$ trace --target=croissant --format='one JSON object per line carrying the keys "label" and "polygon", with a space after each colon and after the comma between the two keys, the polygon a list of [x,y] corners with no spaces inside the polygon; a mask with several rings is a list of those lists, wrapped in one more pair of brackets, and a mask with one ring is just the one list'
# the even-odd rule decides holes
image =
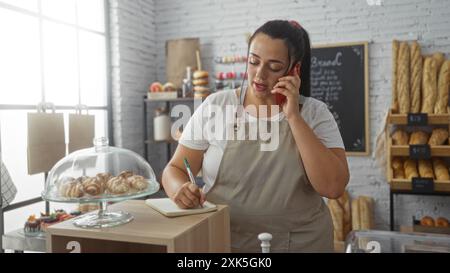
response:
{"label": "croissant", "polygon": [[450,180],[450,177],[448,169],[446,163],[440,158],[433,158],[432,160],[433,164],[433,168],[435,176],[437,180]]}
{"label": "croissant", "polygon": [[392,135],[393,145],[408,145],[409,137],[408,133],[403,130],[396,130]]}
{"label": "croissant", "polygon": [[123,178],[119,176],[118,177],[114,177],[109,180],[106,185],[109,192],[113,194],[123,194],[129,191],[130,187],[126,179]]}
{"label": "croissant", "polygon": [[419,171],[420,177],[425,178],[430,178],[434,179],[434,176],[432,164],[430,160],[419,160],[418,167],[419,165]]}
{"label": "croissant", "polygon": [[74,198],[79,198],[83,197],[84,194],[82,184],[75,180],[72,182],[66,183],[62,185],[60,189],[60,193],[63,197]]}
{"label": "croissant", "polygon": [[105,189],[105,185],[95,177],[91,177],[91,178],[86,179],[82,184],[84,192],[87,193],[92,196],[96,196],[104,193]]}
{"label": "croissant", "polygon": [[437,129],[433,129],[431,136],[428,142],[428,144],[433,146],[437,145],[441,145],[444,144],[447,140],[449,136],[449,134],[448,130],[441,128],[435,128]]}
{"label": "croissant", "polygon": [[126,179],[132,176],[133,176],[133,172],[129,171],[122,171],[118,176],[118,177],[122,177],[122,178]]}
{"label": "croissant", "polygon": [[409,144],[412,145],[421,145],[426,144],[428,143],[429,135],[428,133],[421,131],[417,131],[412,133],[410,139]]}
{"label": "croissant", "polygon": [[417,164],[416,160],[408,159],[404,162],[404,168],[406,179],[410,180],[414,177],[419,177],[419,175],[417,169]]}
{"label": "croissant", "polygon": [[127,179],[129,184],[131,187],[140,191],[143,190],[147,188],[148,184],[144,177],[142,176],[137,175],[133,175]]}

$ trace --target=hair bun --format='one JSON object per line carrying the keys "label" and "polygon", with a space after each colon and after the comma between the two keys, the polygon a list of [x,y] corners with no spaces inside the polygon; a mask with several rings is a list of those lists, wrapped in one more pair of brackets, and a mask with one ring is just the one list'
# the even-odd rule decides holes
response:
{"label": "hair bun", "polygon": [[293,20],[289,20],[290,25],[296,28],[301,29],[302,27],[297,21]]}

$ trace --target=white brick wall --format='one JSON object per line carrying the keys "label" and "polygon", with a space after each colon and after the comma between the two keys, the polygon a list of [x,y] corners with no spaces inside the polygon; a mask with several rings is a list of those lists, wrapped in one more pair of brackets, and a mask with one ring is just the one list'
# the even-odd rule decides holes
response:
{"label": "white brick wall", "polygon": [[[219,68],[213,64],[213,56],[229,54],[229,43],[236,43],[239,55],[246,53],[245,34],[253,31],[264,22],[271,19],[296,19],[309,31],[313,44],[359,41],[365,40],[370,41],[370,119],[371,151],[375,149],[375,139],[380,127],[386,110],[390,104],[391,56],[391,39],[420,40],[425,55],[439,50],[450,56],[450,0],[383,0],[383,6],[368,6],[365,0],[230,0],[226,1],[210,0],[171,0],[137,1],[111,0],[113,4],[112,14],[116,16],[119,27],[113,27],[113,50],[117,59],[114,63],[114,84],[116,140],[118,144],[136,150],[141,149],[140,126],[135,126],[141,117],[139,108],[141,104],[140,97],[144,94],[148,83],[154,80],[165,81],[165,53],[164,48],[166,40],[187,37],[200,37],[204,68],[213,72]],[[389,220],[389,190],[383,174],[377,166],[373,155],[366,157],[348,157],[351,174],[349,190],[352,195],[366,194],[376,198],[376,228],[387,229]],[[397,199],[396,206],[397,223],[407,224],[413,215],[421,216],[427,214],[435,217],[441,215],[450,218],[450,199],[442,197],[422,197],[402,196]],[[154,153],[160,155],[164,153],[155,148]],[[150,163],[158,165],[157,158]]]}

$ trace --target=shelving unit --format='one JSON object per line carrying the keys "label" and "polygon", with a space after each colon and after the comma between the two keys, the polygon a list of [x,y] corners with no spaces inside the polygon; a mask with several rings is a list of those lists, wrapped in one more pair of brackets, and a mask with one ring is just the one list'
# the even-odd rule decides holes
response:
{"label": "shelving unit", "polygon": [[[437,180],[427,181],[432,183],[433,190],[421,190],[421,188],[414,186],[412,181],[407,179],[398,179],[394,178],[391,161],[394,156],[405,157],[411,157],[411,146],[407,145],[393,145],[390,135],[391,127],[397,125],[403,125],[413,127],[422,126],[429,127],[439,125],[446,125],[450,128],[450,114],[432,114],[428,115],[424,114],[395,114],[390,111],[388,115],[388,130],[386,130],[387,148],[387,179],[390,185],[390,229],[394,232],[395,224],[395,207],[394,209],[396,195],[414,195],[437,196],[450,196],[450,181],[442,180]],[[429,149],[429,158],[425,157],[421,158],[420,155],[414,155],[420,159],[429,159],[432,157],[450,157],[450,138],[448,145],[432,146],[424,145],[424,149]]]}

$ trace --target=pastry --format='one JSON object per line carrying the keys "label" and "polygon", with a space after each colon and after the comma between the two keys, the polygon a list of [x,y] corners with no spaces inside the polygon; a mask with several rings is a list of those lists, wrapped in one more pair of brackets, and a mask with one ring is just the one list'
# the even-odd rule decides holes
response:
{"label": "pastry", "polygon": [[110,173],[100,173],[96,175],[97,180],[103,184],[104,185],[106,185],[106,182],[113,177],[112,176]]}
{"label": "pastry", "polygon": [[129,191],[130,187],[127,181],[127,179],[120,176],[116,177],[114,177],[110,179],[107,183],[107,188],[110,193],[115,194],[123,194]]}
{"label": "pastry", "polygon": [[125,179],[129,178],[129,177],[133,176],[133,172],[129,171],[121,171],[123,172],[119,173],[118,177],[121,177]]}
{"label": "pastry", "polygon": [[399,43],[397,40],[393,40],[392,45],[392,101],[391,106],[393,113],[397,113],[399,109],[398,100],[397,79],[397,73],[398,59]]}
{"label": "pastry", "polygon": [[84,192],[92,196],[96,196],[104,193],[105,189],[105,184],[104,184],[95,177],[91,177],[91,178],[86,179],[82,184]]}
{"label": "pastry", "polygon": [[432,164],[433,163],[429,160],[422,160],[422,159],[418,161],[418,165],[419,173],[421,178],[430,178],[434,179],[434,174]]}
{"label": "pastry", "polygon": [[404,166],[405,178],[409,180],[410,180],[415,177],[419,177],[419,175],[417,169],[417,161],[412,159],[408,159],[404,162]]}
{"label": "pastry", "polygon": [[330,199],[329,201],[328,199],[328,207],[329,207],[333,223],[334,229],[334,240],[337,241],[344,241],[344,231],[343,227],[344,219],[344,212],[342,208],[339,204],[337,200]]}
{"label": "pastry", "polygon": [[199,79],[207,78],[209,77],[209,73],[207,71],[201,70],[196,70],[193,74],[193,78],[194,80]]}
{"label": "pastry", "polygon": [[429,135],[429,134],[423,131],[416,131],[411,134],[409,142],[410,145],[423,145],[428,143]]}
{"label": "pastry", "polygon": [[408,145],[409,140],[409,136],[408,133],[403,130],[396,130],[392,135],[393,145]]}
{"label": "pastry", "polygon": [[434,114],[434,108],[436,103],[437,95],[437,67],[436,62],[433,58],[429,57],[425,59],[423,68],[422,91],[422,108],[421,113]]}
{"label": "pastry", "polygon": [[444,63],[441,67],[440,71],[438,75],[438,93],[437,100],[435,105],[435,109],[434,109],[436,114],[446,114],[448,111],[448,99],[450,87],[450,60],[448,60],[444,62]]}
{"label": "pastry", "polygon": [[435,225],[434,219],[433,218],[429,216],[426,216],[422,218],[420,222],[421,225],[424,226],[434,227]]}
{"label": "pastry", "polygon": [[61,186],[59,191],[61,196],[71,198],[78,198],[83,197],[84,193],[82,184],[79,181],[75,180],[74,181],[65,183]]}
{"label": "pastry", "polygon": [[130,176],[127,180],[131,188],[133,188],[140,191],[144,190],[148,187],[148,183],[144,177],[142,176],[136,175]]}
{"label": "pastry", "polygon": [[166,82],[168,83],[164,84],[163,89],[164,92],[172,92],[176,91],[176,88],[174,84],[170,82]]}
{"label": "pastry", "polygon": [[41,223],[39,219],[37,219],[35,215],[31,215],[27,220],[24,226],[24,232],[27,233],[33,233],[40,232],[41,230]]}
{"label": "pastry", "polygon": [[411,51],[410,58],[411,56],[410,69],[410,78],[411,98],[410,113],[419,113],[421,109],[420,110],[421,104],[421,89],[422,73],[423,75],[422,68],[422,61],[421,50],[420,46],[416,40],[411,45],[410,49]]}
{"label": "pastry", "polygon": [[447,181],[450,180],[450,177],[447,165],[443,159],[439,158],[434,158],[432,159],[434,174],[437,180],[443,180]]}
{"label": "pastry", "polygon": [[405,174],[403,165],[403,161],[402,159],[398,157],[394,157],[392,160],[393,177],[393,178],[398,179],[403,179],[405,178]]}
{"label": "pastry", "polygon": [[397,90],[399,106],[399,111],[401,114],[405,114],[409,113],[410,109],[410,52],[409,47],[407,42],[401,42],[400,44],[399,51],[397,73]]}
{"label": "pastry", "polygon": [[441,227],[448,228],[449,226],[449,222],[446,218],[442,217],[438,217],[436,220],[436,224],[435,222],[436,227]]}
{"label": "pastry", "polygon": [[433,129],[431,136],[428,142],[428,144],[432,146],[443,145],[447,140],[449,136],[448,130],[447,129],[439,128],[435,128],[437,129]]}

